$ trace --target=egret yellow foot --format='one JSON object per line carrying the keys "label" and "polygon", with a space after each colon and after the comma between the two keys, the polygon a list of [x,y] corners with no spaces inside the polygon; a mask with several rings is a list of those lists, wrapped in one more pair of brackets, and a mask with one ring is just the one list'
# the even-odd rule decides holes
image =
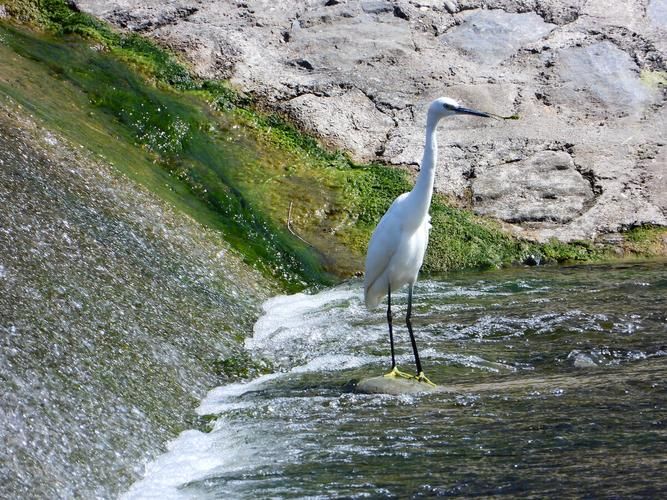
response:
{"label": "egret yellow foot", "polygon": [[436,387],[436,384],[435,384],[428,379],[425,375],[423,371],[421,372],[420,372],[416,378],[416,380],[420,382],[425,383],[433,387]]}
{"label": "egret yellow foot", "polygon": [[384,377],[395,378],[415,379],[415,376],[401,371],[395,366],[394,366],[391,371],[384,375]]}

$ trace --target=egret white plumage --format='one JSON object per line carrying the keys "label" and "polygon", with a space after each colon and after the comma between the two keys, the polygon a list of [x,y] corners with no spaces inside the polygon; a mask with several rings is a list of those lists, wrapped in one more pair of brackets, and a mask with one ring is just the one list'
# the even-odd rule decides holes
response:
{"label": "egret white plumage", "polygon": [[[364,297],[367,309],[374,309],[387,294],[387,319],[389,330],[392,366],[387,376],[396,376],[412,378],[432,384],[424,374],[419,356],[411,322],[413,288],[422,265],[428,242],[430,226],[429,209],[433,190],[437,157],[436,129],[442,118],[458,114],[465,114],[486,117],[497,117],[495,115],[462,107],[453,99],[442,97],[432,102],[427,112],[425,145],[419,174],[412,190],[397,197],[378,224],[369,242],[365,265]],[[405,286],[409,285],[406,324],[410,337],[416,365],[417,377],[412,376],[398,370],[395,359],[391,304],[391,293]]]}

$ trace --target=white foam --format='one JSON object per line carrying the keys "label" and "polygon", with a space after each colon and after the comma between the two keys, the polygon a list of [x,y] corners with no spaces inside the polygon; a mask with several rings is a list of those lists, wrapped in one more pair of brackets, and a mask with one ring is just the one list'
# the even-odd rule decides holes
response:
{"label": "white foam", "polygon": [[[280,454],[279,446],[288,447],[291,441],[279,445],[252,425],[239,426],[233,411],[261,411],[263,398],[252,398],[252,393],[281,384],[280,379],[318,372],[353,369],[387,360],[374,354],[376,345],[387,336],[384,315],[371,314],[365,310],[360,283],[341,286],[311,295],[300,293],[295,295],[274,297],[263,304],[263,314],[255,324],[253,337],[246,340],[246,347],[256,356],[263,356],[272,361],[280,371],[262,376],[247,382],[235,383],[213,389],[205,397],[196,411],[200,415],[218,415],[213,431],[208,434],[193,430],[183,432],[168,445],[169,451],[147,465],[145,477],[132,486],[122,499],[186,499],[194,497],[183,485],[246,467],[254,467],[275,459],[266,448],[270,441]],[[405,355],[406,362],[412,355]]]}
{"label": "white foam", "polygon": [[280,370],[287,371],[297,366],[305,365],[315,358],[326,355],[343,355],[364,356],[364,347],[373,344],[384,330],[376,325],[364,324],[372,317],[365,309],[360,284],[356,283],[344,285],[312,295],[302,293],[288,296],[274,297],[263,304],[263,313],[254,326],[254,335],[245,342],[247,349],[257,356],[267,358]]}
{"label": "white foam", "polygon": [[[321,323],[321,317],[331,311],[335,306],[348,301],[355,301],[360,305],[362,298],[361,291],[346,286],[324,291],[313,295],[301,293],[285,296],[278,296],[268,300],[262,306],[264,313],[257,321],[254,327],[254,333],[252,337],[246,340],[246,346],[250,349],[260,345],[268,339],[272,341],[279,340],[284,340],[290,337],[290,330],[294,329],[301,332],[307,326]],[[336,313],[349,313],[354,310],[344,311],[339,309]],[[285,333],[281,337],[280,333]]]}
{"label": "white foam", "polygon": [[178,438],[168,443],[168,452],[160,456],[146,466],[145,474],[143,479],[133,484],[129,491],[121,496],[122,500],[145,499],[159,499],[164,500],[179,499],[187,499],[193,497],[178,489],[185,483],[205,477],[211,470],[230,462],[233,458],[230,454],[212,453],[211,449],[213,442],[209,435],[195,430],[189,430],[181,433]]}

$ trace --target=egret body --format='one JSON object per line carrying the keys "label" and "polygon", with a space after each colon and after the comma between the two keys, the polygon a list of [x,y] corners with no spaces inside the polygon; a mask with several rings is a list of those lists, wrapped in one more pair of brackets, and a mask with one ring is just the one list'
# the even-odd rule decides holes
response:
{"label": "egret body", "polygon": [[414,378],[396,369],[391,306],[391,293],[408,284],[408,303],[406,317],[406,325],[409,332],[416,365],[417,379],[431,384],[424,374],[419,357],[411,322],[413,288],[422,265],[428,242],[430,226],[429,211],[433,190],[437,157],[437,146],[436,131],[439,123],[443,118],[457,114],[466,114],[484,117],[493,117],[494,115],[462,107],[454,100],[442,97],[432,102],[427,112],[425,145],[419,174],[412,190],[397,197],[378,224],[369,242],[365,265],[364,298],[368,309],[376,308],[387,294],[387,314],[391,351],[391,371],[386,375]]}

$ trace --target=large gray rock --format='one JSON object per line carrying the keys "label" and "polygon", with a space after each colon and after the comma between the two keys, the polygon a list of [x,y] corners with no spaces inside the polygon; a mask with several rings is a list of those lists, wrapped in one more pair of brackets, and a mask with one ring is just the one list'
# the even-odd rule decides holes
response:
{"label": "large gray rock", "polygon": [[508,13],[502,10],[474,10],[466,16],[461,24],[447,31],[440,40],[446,45],[450,45],[460,50],[462,54],[486,66],[496,65],[513,55],[526,44],[538,41],[548,34],[556,26],[544,22],[543,18],[534,13]]}
{"label": "large gray rock", "polygon": [[477,208],[480,213],[493,216],[511,222],[550,222],[565,223],[569,222],[582,213],[594,197],[593,189],[589,182],[576,170],[572,158],[564,151],[542,151],[525,160],[492,167],[484,170],[474,179],[472,184]]}
{"label": "large gray rock", "polygon": [[[585,112],[588,117],[603,117],[609,113],[621,116],[631,115],[639,119],[649,104],[659,104],[661,95],[640,79],[640,70],[629,54],[610,42],[604,41],[581,47],[571,47],[560,50],[556,57],[556,70],[554,79],[560,83],[558,88],[553,89],[550,93],[554,101],[577,117]],[[571,109],[570,103],[581,102],[584,108]]]}
{"label": "large gray rock", "polygon": [[183,54],[196,72],[205,77],[225,78],[331,145],[347,150],[354,158],[417,167],[421,156],[425,110],[431,99],[446,94],[474,107],[505,115],[519,113],[521,120],[500,122],[462,116],[448,120],[441,131],[441,161],[435,188],[484,214],[503,219],[519,234],[541,240],[553,237],[565,240],[594,237],[639,224],[667,224],[665,193],[665,97],[667,38],[666,0],[632,0],[612,3],[599,0],[438,0],[229,0],[187,1],[75,0],[79,7],[125,28],[143,32]]}

